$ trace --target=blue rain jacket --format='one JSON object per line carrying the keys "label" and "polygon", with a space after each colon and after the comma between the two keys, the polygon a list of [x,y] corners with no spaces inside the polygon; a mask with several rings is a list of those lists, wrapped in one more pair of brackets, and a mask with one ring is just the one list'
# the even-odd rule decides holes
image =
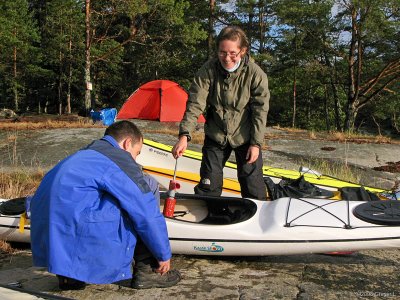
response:
{"label": "blue rain jacket", "polygon": [[129,153],[120,148],[117,142],[110,136],[104,137],[63,160],[46,174],[30,203],[31,217],[31,243],[34,266],[47,267],[49,272],[77,279],[88,283],[103,284],[131,278],[131,264],[137,237],[141,238],[157,260],[164,261],[172,258],[165,220],[159,209],[157,201],[145,180],[139,165],[134,161]]}

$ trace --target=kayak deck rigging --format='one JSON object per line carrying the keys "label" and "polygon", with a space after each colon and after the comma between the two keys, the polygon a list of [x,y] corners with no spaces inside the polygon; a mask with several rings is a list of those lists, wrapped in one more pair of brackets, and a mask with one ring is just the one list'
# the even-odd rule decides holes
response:
{"label": "kayak deck rigging", "polygon": [[[355,206],[349,203],[357,203],[358,201],[289,197],[285,208],[279,208],[279,213],[284,215],[284,222],[282,222],[282,227],[310,227],[333,228],[351,229],[400,225],[400,202],[396,201],[374,201],[368,202]],[[173,217],[168,219],[202,225],[231,225],[244,222],[254,217],[261,207],[266,206],[266,215],[260,217],[271,218],[274,216],[275,210],[273,203],[281,200],[265,201],[258,201],[262,205],[257,205],[254,200],[243,198],[206,196],[187,194],[181,194],[177,193],[175,196],[177,201],[177,205]],[[374,217],[370,217],[360,216],[359,211],[367,204],[367,213],[371,211],[371,207],[376,209],[380,218],[379,222],[374,221]],[[389,217],[383,215],[389,206],[395,210],[396,214],[391,213]],[[167,193],[161,193],[161,206],[167,197]],[[361,220],[367,222],[362,224],[354,220]],[[385,222],[388,218],[389,222]]]}

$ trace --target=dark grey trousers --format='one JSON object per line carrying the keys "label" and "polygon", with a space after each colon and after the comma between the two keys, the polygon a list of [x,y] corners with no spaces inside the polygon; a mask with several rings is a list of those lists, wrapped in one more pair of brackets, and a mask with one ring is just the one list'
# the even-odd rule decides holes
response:
{"label": "dark grey trousers", "polygon": [[135,266],[139,267],[144,267],[149,266],[154,269],[158,268],[159,265],[157,259],[155,258],[147,247],[140,238],[141,237],[137,237],[137,241],[134,253],[134,256]]}
{"label": "dark grey trousers", "polygon": [[200,171],[201,181],[194,189],[195,193],[201,195],[220,196],[222,192],[223,180],[223,168],[233,150],[235,154],[237,166],[237,174],[241,189],[241,193],[242,197],[264,200],[266,199],[266,189],[263,177],[263,173],[262,169],[263,165],[263,161],[261,151],[257,161],[249,165],[246,160],[246,155],[250,145],[248,144],[243,145],[233,149],[229,144],[222,146],[207,137],[206,136],[202,150],[203,156]]}

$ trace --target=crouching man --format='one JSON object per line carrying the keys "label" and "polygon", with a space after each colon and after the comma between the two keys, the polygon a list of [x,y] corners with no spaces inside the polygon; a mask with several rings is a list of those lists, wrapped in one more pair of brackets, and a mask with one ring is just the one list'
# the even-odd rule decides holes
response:
{"label": "crouching man", "polygon": [[130,121],[119,121],[107,128],[103,138],[92,143],[85,148],[66,158],[46,174],[30,203],[31,217],[31,237],[33,261],[35,266],[46,267],[48,271],[57,275],[60,289],[83,289],[87,283],[102,284],[111,283],[132,278],[131,265],[133,256],[135,261],[131,286],[135,288],[169,287],[179,282],[181,277],[178,271],[171,269],[171,252],[165,220],[160,211],[156,198],[151,190],[148,177],[144,177],[140,167],[135,161],[141,150],[143,143],[143,137],[139,129]]}

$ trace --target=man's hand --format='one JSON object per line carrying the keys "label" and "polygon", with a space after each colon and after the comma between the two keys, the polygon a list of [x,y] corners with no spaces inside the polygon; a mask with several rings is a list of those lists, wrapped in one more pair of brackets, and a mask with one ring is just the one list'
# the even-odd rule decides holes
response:
{"label": "man's hand", "polygon": [[250,146],[249,147],[246,156],[247,163],[252,164],[250,163],[254,163],[257,159],[259,155],[260,152],[260,148],[258,146],[252,145]]}
{"label": "man's hand", "polygon": [[188,143],[187,138],[188,140],[187,136],[183,136],[185,135],[181,136],[180,136],[178,141],[174,146],[171,152],[175,159],[176,159],[181,156],[182,156],[184,152],[187,148]]}
{"label": "man's hand", "polygon": [[159,266],[155,271],[155,272],[160,273],[162,275],[168,272],[169,271],[171,266],[170,265],[170,260],[166,260],[168,261],[159,261],[158,264],[159,262]]}

